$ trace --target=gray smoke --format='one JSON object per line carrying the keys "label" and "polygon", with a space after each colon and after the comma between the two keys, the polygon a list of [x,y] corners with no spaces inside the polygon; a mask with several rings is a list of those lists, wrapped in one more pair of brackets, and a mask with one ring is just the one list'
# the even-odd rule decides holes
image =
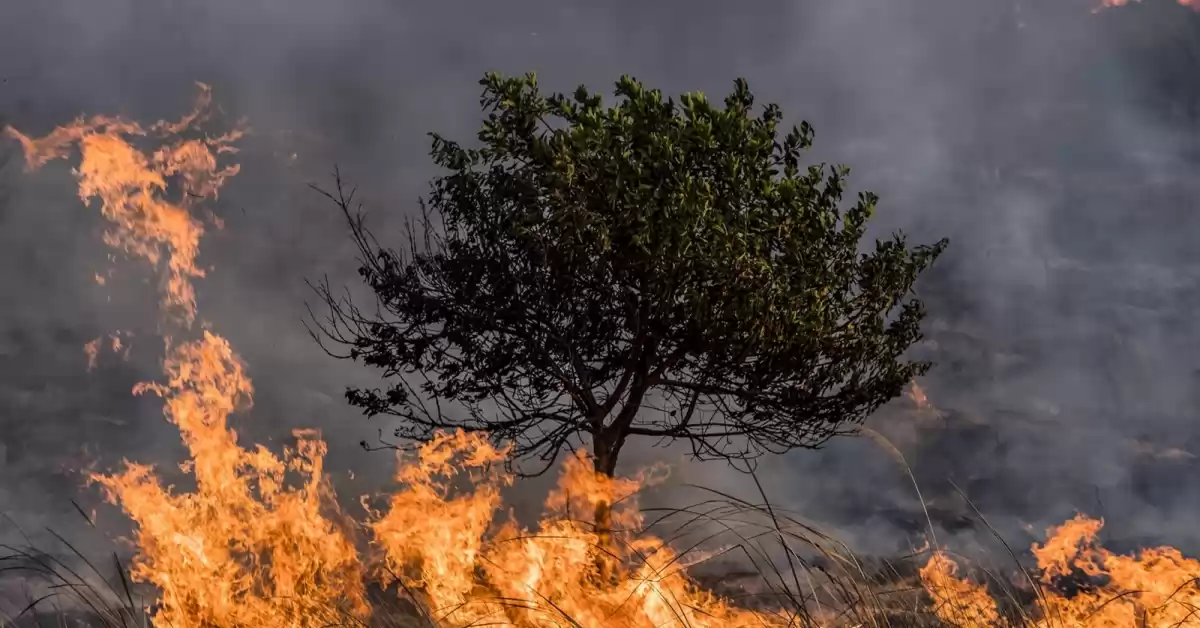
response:
{"label": "gray smoke", "polygon": [[[244,168],[214,208],[228,226],[202,242],[203,262],[215,269],[201,285],[201,312],[247,359],[257,387],[256,408],[238,424],[248,440],[284,439],[292,427],[319,426],[331,441],[330,469],[356,472],[341,488],[353,495],[381,487],[393,464],[388,454],[363,455],[356,444],[377,430],[341,401],[343,387],[374,375],[323,355],[303,328],[306,278],[355,282],[353,254],[336,210],[304,185],[328,182],[334,163],[359,190],[379,234],[395,234],[429,179],[426,131],[467,139],[479,123],[476,80],[486,71],[537,71],[547,87],[567,91],[580,83],[605,90],[624,72],[672,93],[698,89],[718,96],[744,75],[761,98],[816,126],[815,160],[852,164],[854,187],[882,193],[879,233],[901,228],[921,242],[951,236],[951,250],[921,287],[931,309],[929,354],[940,365],[924,385],[941,416],[915,416],[902,399],[872,422],[904,451],[946,533],[971,537],[958,523],[968,510],[946,481],[953,479],[1004,532],[1023,544],[1023,524],[1040,528],[1080,510],[1105,515],[1118,542],[1169,542],[1200,550],[1193,523],[1198,505],[1188,491],[1198,355],[1191,306],[1198,302],[1193,144],[1184,88],[1149,81],[1150,41],[1189,41],[1196,17],[1164,1],[1094,16],[1087,1],[871,0],[663,3],[548,1],[426,3],[282,1],[45,0],[7,3],[0,25],[0,117],[28,134],[42,134],[82,113],[120,113],[142,120],[174,117],[188,108],[196,79],[210,84],[229,117],[247,117],[254,130],[239,160]],[[102,289],[91,278],[107,262],[96,210],[81,207],[65,162],[26,176],[17,153],[0,169],[0,285],[5,295],[0,321],[0,507],[25,527],[85,534],[70,500],[96,503],[71,470],[87,459],[109,468],[123,457],[171,467],[182,450],[154,401],[129,397],[133,383],[156,376],[155,297],[143,268],[119,263],[117,278]],[[840,530],[865,551],[890,551],[911,543],[923,520],[902,468],[871,440],[847,438],[820,452],[800,452],[764,463],[759,474],[775,502]],[[134,356],[86,373],[82,344],[119,328],[136,333]],[[719,466],[686,466],[683,479],[746,492],[747,480]],[[639,447],[629,466],[665,455]],[[1144,11],[1169,16],[1150,31]]]}

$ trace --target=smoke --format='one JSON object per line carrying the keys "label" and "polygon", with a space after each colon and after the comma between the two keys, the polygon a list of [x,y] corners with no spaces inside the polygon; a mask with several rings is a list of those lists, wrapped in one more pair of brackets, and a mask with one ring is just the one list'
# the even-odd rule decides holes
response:
{"label": "smoke", "polygon": [[[817,127],[816,159],[853,165],[852,185],[882,193],[878,232],[902,228],[920,242],[951,236],[951,250],[921,287],[932,314],[928,354],[940,364],[924,384],[940,416],[917,418],[902,399],[871,422],[900,448],[931,501],[944,539],[975,534],[957,523],[970,511],[947,481],[952,480],[1007,534],[1022,542],[1026,523],[1037,529],[1079,510],[1109,517],[1108,535],[1200,548],[1193,522],[1199,505],[1188,495],[1199,340],[1188,315],[1197,301],[1198,270],[1189,118],[1160,104],[1181,90],[1146,80],[1148,64],[1166,64],[1149,42],[1177,38],[1197,18],[1168,2],[1148,2],[1094,15],[1088,2],[997,0],[862,0],[667,4],[524,1],[493,4],[457,1],[433,3],[278,1],[48,0],[10,5],[0,26],[0,117],[28,134],[44,133],[82,113],[120,113],[146,121],[186,112],[197,79],[209,83],[229,118],[247,117],[253,132],[238,160],[244,168],[213,207],[227,225],[203,241],[201,262],[215,270],[199,285],[202,312],[244,354],[257,387],[256,407],[238,428],[249,439],[283,438],[294,426],[318,426],[331,442],[329,469],[353,469],[357,479],[340,478],[341,490],[355,494],[379,488],[393,465],[388,454],[363,455],[356,444],[378,430],[342,402],[342,387],[375,375],[323,355],[303,327],[308,278],[355,284],[353,252],[336,211],[304,184],[326,183],[335,162],[367,203],[376,232],[397,234],[429,177],[426,131],[467,139],[478,123],[476,82],[485,70],[537,71],[549,88],[606,88],[623,72],[674,93],[696,89],[720,95],[743,75],[763,100],[779,102],[794,120],[807,119]],[[0,314],[0,508],[28,527],[78,525],[71,498],[87,501],[72,470],[87,462],[109,467],[123,457],[170,466],[179,458],[178,439],[153,402],[129,397],[133,382],[154,377],[159,357],[153,291],[134,264],[108,263],[95,212],[81,207],[65,164],[25,177],[18,154],[0,168],[0,284],[7,296]],[[909,543],[924,523],[903,468],[871,439],[846,439],[820,452],[799,452],[763,464],[759,475],[774,501],[836,527],[866,550],[888,551]],[[83,344],[120,328],[134,334],[128,361],[106,353],[89,374]],[[692,466],[682,479],[746,492],[747,480],[717,465]],[[630,464],[675,454],[641,448],[629,454]],[[92,277],[110,267],[115,273],[102,289]]]}

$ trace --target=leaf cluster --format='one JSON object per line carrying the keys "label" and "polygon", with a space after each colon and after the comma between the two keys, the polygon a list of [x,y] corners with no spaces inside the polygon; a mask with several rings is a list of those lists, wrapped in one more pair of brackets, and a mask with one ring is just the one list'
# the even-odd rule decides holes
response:
{"label": "leaf cluster", "polygon": [[403,418],[397,437],[419,441],[446,427],[485,431],[513,445],[516,458],[537,458],[547,468],[563,448],[590,443],[606,472],[629,435],[688,441],[697,457],[741,460],[798,447],[815,447],[860,422],[930,365],[901,358],[920,337],[921,303],[911,297],[913,283],[947,245],[908,246],[902,233],[859,251],[877,197],[865,192],[843,210],[848,168],[803,164],[815,134],[807,122],[782,133],[780,108],[772,104],[757,110],[747,82],[739,79],[720,107],[696,92],[673,100],[627,76],[617,82],[613,106],[582,86],[570,95],[541,93],[535,76],[507,77],[489,73],[481,82],[485,119],[475,148],[432,134],[432,160],[446,173],[433,181],[420,224],[412,228],[404,250],[379,246],[344,193],[331,195],[347,214],[362,257],[361,276],[378,299],[379,310],[369,315],[323,286],[331,314],[322,324],[323,337],[345,345],[344,355],[381,369],[392,382],[386,390],[350,389],[347,399],[370,415],[389,414]]}

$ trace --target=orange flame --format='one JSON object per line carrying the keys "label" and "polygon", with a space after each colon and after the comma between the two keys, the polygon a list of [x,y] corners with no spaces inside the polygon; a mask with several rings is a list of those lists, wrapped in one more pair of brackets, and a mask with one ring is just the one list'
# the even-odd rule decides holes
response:
{"label": "orange flame", "polygon": [[98,362],[100,347],[100,338],[97,338],[90,341],[84,345],[84,352],[87,358],[87,367],[89,371],[94,370]]}
{"label": "orange flame", "polygon": [[[209,86],[198,84],[202,92],[193,111],[176,123],[161,121],[147,128],[119,118],[97,116],[87,119],[81,117],[43,137],[34,140],[8,126],[6,133],[22,143],[28,171],[36,170],[50,161],[67,157],[75,144],[81,152],[80,166],[73,171],[79,181],[79,195],[85,204],[98,197],[103,214],[111,223],[104,242],[157,265],[167,256],[164,304],[190,325],[195,316],[196,304],[192,279],[205,276],[197,264],[199,241],[205,229],[187,210],[197,199],[216,197],[226,180],[239,172],[236,165],[218,168],[216,155],[237,150],[231,144],[243,136],[242,129],[216,137],[185,139],[179,136],[210,117],[211,96]],[[157,136],[165,143],[150,155],[135,148],[127,138]],[[182,184],[177,203],[161,198],[168,192],[168,179],[176,176]]]}
{"label": "orange flame", "polygon": [[1000,617],[997,605],[984,588],[958,576],[958,565],[944,553],[939,551],[934,553],[928,562],[920,571],[920,577],[925,588],[934,600],[935,612],[942,621],[951,626],[962,626],[979,627],[996,625]]}
{"label": "orange flame", "polygon": [[[1031,548],[1041,574],[1037,584],[1040,589],[1041,617],[1030,624],[1038,628],[1121,628],[1132,626],[1162,628],[1197,625],[1196,610],[1200,604],[1200,589],[1196,585],[1200,572],[1200,561],[1185,557],[1175,548],[1163,547],[1146,549],[1132,556],[1114,554],[1096,543],[1104,521],[1080,515],[1048,531],[1046,544]],[[957,565],[942,552],[936,552],[921,572],[922,581],[939,605],[939,614],[948,624],[968,626],[991,625],[982,619],[994,617],[996,605],[984,588],[956,575]],[[1056,579],[1079,573],[1094,585],[1070,596],[1055,585]],[[982,617],[980,622],[962,621],[968,617]]]}
{"label": "orange flame", "polygon": [[[353,542],[324,514],[333,504],[322,471],[325,444],[310,432],[295,432],[299,444],[279,458],[261,446],[251,451],[238,446],[235,432],[226,426],[227,417],[241,404],[248,402],[253,389],[242,365],[225,339],[206,331],[200,340],[177,347],[166,363],[167,384],[142,384],[136,392],[152,392],[165,397],[165,414],[178,428],[191,456],[183,468],[195,478],[196,492],[177,494],[162,486],[150,467],[130,462],[121,474],[92,476],[138,525],[136,540],[140,553],[132,574],[135,579],[156,584],[161,594],[156,626],[228,626],[258,624],[305,626],[328,625],[330,609],[365,614],[364,587]],[[298,489],[285,486],[285,474],[291,470],[303,479]]]}
{"label": "orange flame", "polygon": [[[1134,556],[1116,555],[1102,547],[1096,542],[1104,522],[1081,514],[1061,525],[1048,529],[1046,543],[1032,546],[1031,552],[1037,563],[1036,579],[1030,578],[1038,593],[1038,616],[1019,623],[1034,628],[1113,628],[1135,626],[1162,628],[1200,625],[1200,561],[1184,557],[1177,549],[1166,547],[1146,549]],[[936,614],[945,624],[970,628],[998,625],[1000,618],[999,607],[986,588],[958,574],[958,565],[945,551],[934,552],[918,574],[933,601]],[[1062,579],[1081,576],[1089,579],[1091,586],[1070,595],[1057,585]],[[929,403],[922,393],[921,402]]]}
{"label": "orange flame", "polygon": [[[243,449],[226,423],[231,412],[250,403],[253,388],[241,362],[226,340],[206,330],[198,340],[176,345],[169,340],[165,384],[140,383],[134,394],[153,393],[165,398],[164,415],[177,426],[191,457],[182,467],[196,481],[195,493],[178,493],[162,485],[151,466],[127,462],[121,474],[90,476],[137,523],[134,579],[156,585],[161,595],[153,619],[156,625],[186,627],[258,624],[300,626],[327,625],[331,608],[361,617],[367,612],[361,565],[349,536],[329,515],[333,502],[322,471],[325,444],[311,432],[297,432],[298,445],[278,457],[264,448]],[[239,172],[236,165],[219,167],[216,156],[232,152],[243,131],[194,139],[181,137],[209,118],[210,90],[203,84],[196,108],[177,123],[159,122],[148,128],[116,118],[82,118],[37,140],[7,128],[7,132],[23,144],[28,168],[33,170],[79,146],[82,162],[75,171],[82,201],[99,198],[103,215],[111,224],[104,241],[162,268],[163,309],[186,328],[196,320],[196,300],[192,279],[205,276],[196,263],[203,226],[188,212],[196,199],[215,198],[225,181]],[[149,155],[135,147],[128,138],[153,136],[163,143]],[[180,187],[178,202],[164,200],[171,183]],[[98,351],[98,341],[85,348],[91,362]],[[302,480],[297,487],[285,483],[289,472]],[[120,338],[112,336],[113,351],[121,350]]]}
{"label": "orange flame", "polygon": [[[134,394],[153,393],[164,399],[164,414],[178,429],[190,457],[180,468],[195,484],[191,492],[164,485],[153,467],[127,461],[122,472],[89,476],[136,523],[133,579],[155,585],[159,596],[150,617],[159,628],[208,628],[219,626],[313,627],[369,618],[377,611],[367,600],[367,578],[405,587],[444,625],[634,627],[669,626],[723,627],[783,625],[707,594],[683,573],[685,562],[660,539],[635,534],[644,523],[632,497],[645,480],[600,478],[582,453],[568,460],[536,533],[497,520],[502,490],[513,481],[497,464],[508,452],[492,447],[481,435],[443,434],[397,468],[398,488],[382,511],[367,510],[372,553],[361,554],[354,541],[356,526],[340,513],[323,468],[326,445],[314,431],[296,431],[297,445],[277,455],[261,446],[244,448],[227,422],[234,411],[249,408],[254,390],[242,362],[225,338],[207,330],[190,342],[168,340],[163,382],[138,384]],[[103,216],[112,224],[104,241],[160,268],[164,311],[186,328],[197,319],[194,279],[205,275],[196,263],[203,227],[190,213],[195,200],[214,197],[238,166],[218,166],[218,155],[232,152],[241,132],[200,139],[182,139],[207,119],[211,92],[204,85],[197,107],[179,122],[143,126],[115,118],[80,119],[37,140],[7,128],[24,147],[29,170],[66,156],[78,144],[82,162],[76,172],[81,200],[100,199]],[[606,540],[573,513],[593,514],[598,503],[616,504]],[[134,147],[129,138],[157,138],[163,145],[148,154]],[[173,184],[182,187],[177,202],[163,200]],[[90,360],[99,352],[99,340],[86,349]]]}
{"label": "orange flame", "polygon": [[[95,338],[84,345],[83,350],[87,359],[87,370],[90,371],[96,369],[102,348],[102,338]],[[119,355],[123,359],[128,359],[129,355],[130,347],[122,338],[120,333],[109,334],[109,340],[108,345],[112,353]]]}
{"label": "orange flame", "polygon": [[910,399],[913,403],[917,410],[922,411],[933,408],[924,390],[914,379],[910,384],[908,395]]}
{"label": "orange flame", "polygon": [[[625,627],[673,626],[724,627],[776,625],[773,619],[734,607],[697,587],[684,573],[681,559],[658,538],[635,535],[644,523],[631,497],[643,481],[596,476],[590,461],[582,453],[567,459],[558,486],[545,500],[546,514],[535,533],[510,523],[502,526],[492,538],[485,536],[500,505],[500,489],[512,480],[494,466],[506,453],[491,447],[482,437],[460,433],[440,437],[422,449],[418,463],[401,466],[396,478],[405,487],[391,496],[387,512],[375,515],[372,525],[376,545],[383,550],[387,574],[399,574],[406,587],[422,591],[428,605],[447,627],[471,625]],[[594,527],[571,514],[593,512],[600,501],[620,504],[613,514],[614,542],[603,544]],[[451,496],[452,478],[465,473],[472,490],[464,495]],[[605,573],[595,549],[603,545],[617,567],[615,573]]]}

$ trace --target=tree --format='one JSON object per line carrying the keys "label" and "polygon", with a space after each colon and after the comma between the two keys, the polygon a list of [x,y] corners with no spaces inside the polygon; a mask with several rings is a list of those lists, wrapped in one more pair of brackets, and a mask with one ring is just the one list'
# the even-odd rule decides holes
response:
{"label": "tree", "polygon": [[848,168],[801,165],[814,133],[806,122],[780,137],[781,109],[772,103],[756,115],[748,83],[739,80],[721,108],[695,93],[681,96],[678,103],[626,76],[615,85],[619,103],[610,107],[582,86],[571,96],[541,94],[534,74],[513,78],[489,74],[481,81],[486,118],[473,149],[432,133],[432,160],[447,173],[433,180],[420,220],[409,224],[407,245],[399,251],[381,246],[338,178],[336,191],[326,193],[345,213],[361,258],[360,275],[377,299],[378,309],[364,310],[323,281],[315,287],[329,309],[312,331],[331,354],[377,367],[391,383],[384,389],[348,388],[347,400],[369,416],[392,415],[402,419],[396,438],[420,442],[447,428],[481,432],[512,446],[512,462],[537,460],[536,467],[514,466],[523,475],[540,475],[567,449],[590,445],[596,471],[611,476],[629,436],[688,442],[696,459],[725,459],[744,468],[764,453],[817,446],[853,428],[930,366],[901,357],[921,336],[922,305],[911,293],[915,279],[943,251],[946,241],[909,248],[899,232],[862,255],[858,249],[877,198],[865,192],[846,210],[840,209]]}

